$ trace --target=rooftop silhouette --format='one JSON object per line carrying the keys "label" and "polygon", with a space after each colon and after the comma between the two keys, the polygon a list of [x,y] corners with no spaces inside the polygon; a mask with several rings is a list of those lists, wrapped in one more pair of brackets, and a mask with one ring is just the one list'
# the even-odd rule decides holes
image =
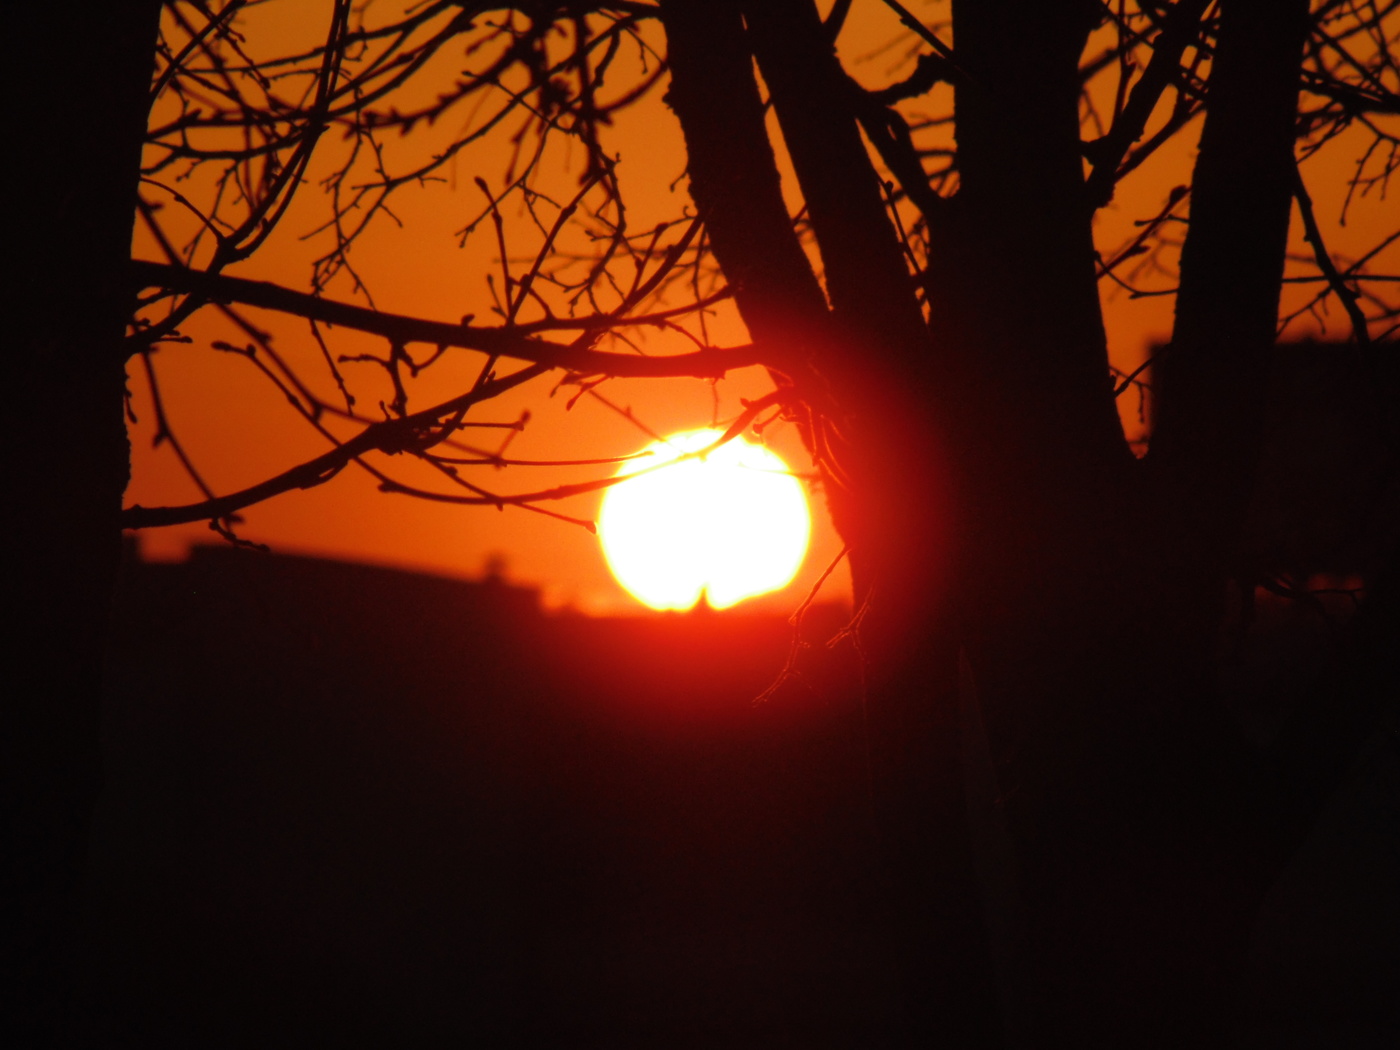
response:
{"label": "rooftop silhouette", "polygon": [[604,620],[541,613],[534,591],[502,582],[449,580],[359,565],[220,547],[196,549],[185,564],[149,564],[129,558],[118,604],[106,714],[107,784],[97,821],[77,1017],[96,1045],[247,1045],[268,1037],[343,1045],[587,1045],[686,1046],[806,1032],[806,1046],[878,1031],[888,1007],[871,892],[856,892],[873,877],[852,670],[832,651],[810,687],[794,684],[757,709],[752,703],[788,658],[791,628],[782,618],[713,611]]}

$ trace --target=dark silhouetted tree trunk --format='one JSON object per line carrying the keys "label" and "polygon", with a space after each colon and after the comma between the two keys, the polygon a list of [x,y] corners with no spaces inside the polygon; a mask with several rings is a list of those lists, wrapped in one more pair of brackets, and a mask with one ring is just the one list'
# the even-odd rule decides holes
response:
{"label": "dark silhouetted tree trunk", "polygon": [[99,778],[98,721],[102,637],[120,550],[118,515],[128,472],[128,449],[123,412],[125,373],[122,339],[132,306],[126,273],[159,3],[144,1],[112,4],[25,4],[8,13],[4,51],[8,88],[10,308],[6,310],[5,583],[9,616],[2,754],[5,845],[3,982],[7,998],[3,1024],[13,1032],[10,1046],[44,1045],[53,1036],[61,1013],[65,943]]}
{"label": "dark silhouetted tree trunk", "polygon": [[[858,131],[846,84],[812,5],[801,0],[748,4],[678,2],[664,4],[673,74],[671,102],[681,120],[690,157],[691,190],[754,337],[783,345],[784,376],[832,416],[835,426],[807,438],[833,450],[827,480],[832,511],[852,547],[858,602],[865,603],[871,764],[879,838],[889,880],[884,891],[904,974],[907,1036],[916,1041],[948,1039],[965,1046],[993,1045],[998,1030],[987,943],[972,873],[956,718],[957,646],[938,581],[948,573],[948,547],[936,508],[946,500],[940,433],[928,415],[930,363],[925,325]],[[790,227],[763,121],[750,55],[755,57],[769,90],[820,246],[830,310]],[[907,471],[912,457],[923,470]]]}
{"label": "dark silhouetted tree trunk", "polygon": [[[904,950],[910,1040],[986,1046],[998,1040],[960,792],[955,670],[959,648],[967,655],[997,766],[1020,879],[1011,1024],[1031,1046],[1213,1046],[1226,1038],[1250,920],[1263,885],[1238,808],[1242,753],[1214,698],[1210,667],[1233,541],[1252,480],[1260,362],[1272,343],[1289,216],[1293,123],[1307,2],[1227,1],[1196,180],[1175,339],[1181,400],[1164,410],[1164,438],[1148,463],[1134,461],[1121,435],[1106,354],[1079,127],[1079,59],[1102,8],[1085,0],[954,2],[959,193],[925,217],[930,221],[929,324],[923,325],[828,39],[807,2],[703,4],[674,0],[664,5],[674,73],[671,100],[686,133],[693,193],[755,339],[780,342],[797,389],[829,391],[841,441],[808,432],[819,452],[835,447],[827,470],[833,513],[853,552],[858,601],[870,600],[864,621],[877,807],[891,875],[910,936]],[[782,215],[777,173],[763,130],[750,55],[767,85],[821,254],[829,311]]]}

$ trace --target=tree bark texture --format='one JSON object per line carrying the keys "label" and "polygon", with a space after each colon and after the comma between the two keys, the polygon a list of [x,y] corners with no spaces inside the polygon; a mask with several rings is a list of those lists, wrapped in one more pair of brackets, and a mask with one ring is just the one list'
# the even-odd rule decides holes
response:
{"label": "tree bark texture", "polygon": [[3,1015],[11,1046],[41,1046],[55,1038],[62,1011],[64,953],[100,772],[98,741],[100,669],[105,622],[120,553],[119,504],[128,476],[123,335],[132,307],[126,278],[159,2],[115,4],[27,4],[8,13],[5,54],[11,109],[10,257],[15,264],[5,334],[9,372],[4,449],[7,492],[5,575],[11,618],[0,761],[4,785],[3,985],[11,998]]}

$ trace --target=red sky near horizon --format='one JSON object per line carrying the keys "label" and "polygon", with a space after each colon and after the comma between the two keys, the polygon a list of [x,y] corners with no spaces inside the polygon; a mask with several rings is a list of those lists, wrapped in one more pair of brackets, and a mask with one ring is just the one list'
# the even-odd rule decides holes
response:
{"label": "red sky near horizon", "polygon": [[[612,579],[596,538],[582,528],[521,509],[447,506],[378,492],[374,480],[350,467],[327,485],[283,495],[244,511],[240,535],[287,552],[312,553],[462,576],[478,575],[489,559],[503,559],[508,578],[542,588],[546,602],[598,613],[640,609]],[[154,359],[171,427],[215,491],[234,491],[320,453],[327,447],[256,370],[236,355],[209,350],[212,341],[246,342],[228,324],[206,310],[182,328],[192,344],[163,346]],[[490,314],[484,274],[498,271],[496,245],[488,223],[462,247],[456,234],[485,203],[474,176],[498,181],[507,161],[504,142],[491,142],[464,156],[445,182],[429,184],[396,200],[394,221],[380,221],[353,251],[355,264],[378,309],[443,321]],[[511,423],[528,410],[531,421],[511,442],[511,455],[534,460],[629,455],[652,440],[638,425],[589,396],[577,399],[546,376],[488,407],[478,418]],[[644,101],[620,112],[603,145],[617,155],[633,228],[640,231],[681,213],[685,198],[684,151],[678,126],[656,90]],[[749,369],[713,385],[703,380],[612,380],[599,390],[614,406],[630,409],[645,427],[662,434],[712,425],[771,388],[761,369]],[[1388,207],[1378,193],[1352,201],[1346,226],[1338,223],[1359,140],[1343,134],[1303,168],[1333,254],[1353,257],[1371,246]],[[1134,235],[1134,221],[1156,214],[1173,185],[1188,183],[1199,119],[1129,179],[1096,222],[1096,240],[1105,255]],[[131,367],[133,479],[125,502],[152,506],[191,503],[200,496],[167,444],[153,448],[154,414],[144,373],[138,360]],[[266,246],[227,273],[307,289],[312,260],[326,248],[324,237],[308,236],[326,214],[313,177]],[[881,86],[905,75],[898,63],[910,46],[884,47],[901,29],[880,0],[857,0],[839,45],[844,61],[867,86]],[[1171,330],[1171,296],[1135,298],[1105,281],[1103,299],[1112,362],[1128,372]],[[314,46],[323,36],[330,3],[319,1],[260,5],[238,16],[250,54],[268,56]],[[305,322],[251,309],[245,311],[329,400],[335,391]],[[813,546],[794,584],[762,602],[783,612],[793,609],[842,546],[816,496]],[[565,472],[521,467],[493,474],[489,483],[507,494],[610,473],[610,468]],[[459,351],[424,376],[421,405],[434,391],[457,392],[476,375],[483,355]],[[201,524],[142,532],[147,557],[177,558],[191,542],[222,542]],[[425,69],[418,95],[428,97],[449,84],[462,63],[461,48],[451,47],[441,62]],[[793,427],[779,423],[764,436],[799,473],[809,467]],[[729,346],[747,341],[741,322],[722,309],[709,329],[715,341]],[[371,338],[336,332],[337,353],[382,353],[383,345]],[[561,150],[547,158],[548,176],[567,184],[579,159]],[[593,493],[552,507],[575,517],[595,518],[599,496]],[[371,391],[380,380],[371,365],[345,364],[346,379]],[[134,248],[137,258],[163,259],[149,232],[138,222]],[[364,297],[344,275],[327,288],[328,298],[364,303]],[[1132,390],[1121,399],[1128,436],[1143,434]],[[168,187],[143,187],[165,216],[180,210]],[[658,332],[647,351],[684,350],[681,336]],[[947,18],[946,2],[910,5],[930,23]],[[211,191],[208,180],[197,175],[178,187],[192,201]],[[1325,334],[1345,336],[1345,318],[1335,306]],[[439,132],[452,134],[470,117],[456,113]],[[844,595],[850,584],[838,573],[826,593]],[[1142,284],[1163,289],[1169,279],[1145,273]],[[487,430],[478,443],[492,445],[507,432]],[[785,184],[795,211],[801,204],[790,177]],[[1295,221],[1293,251],[1306,253]],[[1289,334],[1319,333],[1316,320]]]}

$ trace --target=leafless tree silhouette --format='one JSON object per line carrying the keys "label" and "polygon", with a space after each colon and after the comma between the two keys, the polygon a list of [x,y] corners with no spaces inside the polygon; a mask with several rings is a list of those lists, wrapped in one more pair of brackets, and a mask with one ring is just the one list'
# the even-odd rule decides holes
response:
{"label": "leafless tree silhouette", "polygon": [[[7,454],[24,463],[15,488],[54,509],[19,519],[33,653],[86,652],[57,685],[49,654],[24,676],[44,760],[13,766],[50,799],[26,818],[38,860],[26,871],[61,903],[92,788],[94,658],[118,530],[205,520],[234,537],[240,509],[358,466],[389,491],[457,503],[535,507],[607,483],[608,465],[580,448],[576,483],[496,491],[503,448],[477,438],[493,398],[545,374],[583,394],[611,377],[717,377],[754,363],[767,367],[774,392],[731,419],[733,435],[776,414],[798,425],[851,558],[858,610],[851,631],[866,661],[873,778],[890,895],[900,916],[909,1039],[964,1045],[1219,1045],[1230,1035],[1251,915],[1306,818],[1373,724],[1379,696],[1354,684],[1382,665],[1394,619],[1390,551],[1378,553],[1348,649],[1353,686],[1305,706],[1269,749],[1248,747],[1222,705],[1216,674],[1232,593],[1250,603],[1261,567],[1245,564],[1240,541],[1258,469],[1268,362],[1280,330],[1335,303],[1366,362],[1391,352],[1398,314],[1392,228],[1352,259],[1329,252],[1306,161],[1335,138],[1360,143],[1346,199],[1383,194],[1400,160],[1400,5],[1384,0],[988,0],[914,9],[882,0],[902,24],[895,78],[874,86],[839,61],[834,45],[861,5],[790,0],[490,4],[425,2],[393,14],[334,0],[319,42],[286,53],[244,31],[245,3],[168,3],[147,81],[156,12],[149,2],[116,28],[72,16],[34,24],[31,36],[77,40],[68,81],[25,58],[37,109],[24,131],[47,149],[22,243],[36,261],[25,293],[44,315],[17,334],[15,396],[28,399]],[[216,493],[163,420],[158,354],[204,311],[217,311],[240,337],[215,344],[261,372],[329,449],[238,492]],[[378,309],[356,252],[413,195],[490,145],[501,166],[472,180],[480,207],[461,224],[462,239],[495,238],[492,323],[409,317]],[[992,959],[978,891],[960,758],[959,701],[976,704],[990,744],[1016,875],[1011,944]],[[689,203],[667,221],[637,230],[606,132],[612,119],[662,93],[686,143]],[[187,506],[117,508],[127,450],[116,423],[127,359],[204,498]],[[1114,373],[1107,356],[1100,289],[1175,297],[1172,341],[1150,370]],[[1096,244],[1094,217],[1163,150],[1199,128],[1196,165],[1121,245]],[[313,203],[321,252],[299,288],[234,276]],[[295,317],[321,352],[318,376],[295,364],[248,308]],[[1150,447],[1125,440],[1116,399],[1157,383]],[[473,382],[423,405],[418,376],[460,354],[476,355]],[[100,192],[69,217],[81,154],[101,147]],[[115,258],[133,207],[159,258]],[[736,309],[750,342],[722,346],[709,335],[712,317]],[[677,332],[691,349],[661,355],[636,352],[643,332]],[[1295,205],[1310,253],[1290,258],[1287,232]],[[1394,416],[1382,408],[1375,433],[1394,456]],[[136,116],[149,117],[138,176]],[[1283,288],[1307,289],[1279,318]],[[348,362],[374,366],[372,381],[351,377]],[[404,481],[396,455],[425,470]]]}

